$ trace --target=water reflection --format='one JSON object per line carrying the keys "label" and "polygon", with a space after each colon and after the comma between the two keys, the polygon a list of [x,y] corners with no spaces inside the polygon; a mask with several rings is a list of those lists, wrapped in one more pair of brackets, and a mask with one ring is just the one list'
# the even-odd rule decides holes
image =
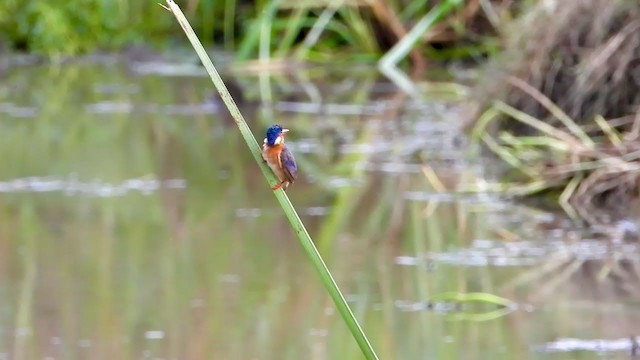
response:
{"label": "water reflection", "polygon": [[[103,358],[338,359],[359,358],[359,350],[335,312],[235,128],[217,102],[207,79],[193,72],[164,75],[115,62],[106,66],[83,63],[56,68],[41,66],[8,68],[0,85],[0,150],[4,158],[0,179],[0,285],[4,300],[0,306],[0,352],[7,358]],[[608,227],[596,233],[578,228],[559,214],[530,209],[495,193],[461,192],[491,181],[492,163],[466,142],[459,119],[461,103],[436,97],[419,102],[394,91],[370,70],[324,72],[313,69],[306,74],[270,78],[271,100],[258,107],[265,96],[255,77],[241,77],[245,116],[260,139],[264,127],[278,121],[292,129],[290,140],[304,176],[288,192],[380,356],[385,359],[574,358],[574,351],[585,351],[580,358],[626,357],[631,345],[622,340],[635,335],[638,268],[637,242],[629,238],[633,225],[620,224],[622,238]],[[463,313],[451,303],[431,301],[440,294],[455,291],[496,293],[518,302],[518,307],[508,315],[479,318],[450,316]],[[590,343],[615,345],[594,347]]]}

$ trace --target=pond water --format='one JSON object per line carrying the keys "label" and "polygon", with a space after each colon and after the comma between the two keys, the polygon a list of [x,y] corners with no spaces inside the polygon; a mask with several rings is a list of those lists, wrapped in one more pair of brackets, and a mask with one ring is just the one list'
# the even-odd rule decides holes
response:
{"label": "pond water", "polygon": [[[0,246],[0,359],[361,359],[360,351],[331,302],[226,110],[221,106],[207,77],[194,65],[144,64],[104,59],[58,66],[30,65],[7,67],[0,75]],[[301,179],[287,192],[381,359],[629,359],[634,338],[640,334],[640,276],[638,243],[625,237],[635,225],[623,222],[605,229],[581,230],[560,214],[531,208],[500,194],[480,191],[494,181],[498,161],[487,156],[463,134],[464,99],[432,83],[424,99],[416,100],[403,95],[369,68],[311,69],[289,74],[243,74],[236,79],[241,109],[259,141],[268,125],[279,122],[292,130],[287,140],[299,163]],[[515,306],[503,309],[487,305],[456,305],[435,299],[450,292],[487,292],[515,301]]]}

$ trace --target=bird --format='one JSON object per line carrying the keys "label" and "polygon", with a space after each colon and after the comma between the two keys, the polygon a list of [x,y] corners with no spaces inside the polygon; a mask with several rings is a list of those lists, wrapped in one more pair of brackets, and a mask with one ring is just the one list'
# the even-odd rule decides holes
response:
{"label": "bird", "polygon": [[282,128],[280,125],[274,124],[269,127],[266,132],[266,136],[263,142],[262,151],[262,159],[266,162],[278,179],[279,183],[272,187],[272,191],[281,188],[286,191],[289,185],[295,181],[298,175],[297,166],[293,155],[286,146],[284,138],[289,131],[289,129]]}

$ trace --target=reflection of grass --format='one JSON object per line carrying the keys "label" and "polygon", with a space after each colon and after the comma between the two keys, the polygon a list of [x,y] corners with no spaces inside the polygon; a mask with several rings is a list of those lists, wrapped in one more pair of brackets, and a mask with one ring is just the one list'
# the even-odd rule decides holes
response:
{"label": "reflection of grass", "polygon": [[[25,91],[23,102],[46,99],[35,119],[1,118],[0,148],[6,159],[0,169],[1,181],[26,176],[64,176],[73,172],[82,180],[100,179],[109,182],[141,177],[186,179],[187,189],[163,189],[145,196],[134,192],[123,197],[99,198],[51,193],[2,194],[0,225],[0,290],[5,295],[0,311],[2,334],[14,333],[17,305],[32,313],[25,323],[34,331],[26,340],[29,358],[86,358],[99,353],[113,359],[165,358],[280,359],[321,358],[330,359],[357,358],[359,350],[340,318],[331,310],[332,304],[291,235],[279,211],[274,211],[271,193],[257,190],[265,186],[235,129],[224,128],[218,114],[171,115],[158,106],[156,111],[144,111],[148,104],[199,103],[208,85],[203,79],[136,77],[113,69],[106,71],[96,67],[61,68],[59,73],[43,73],[36,66],[29,73],[9,72],[6,87],[26,82],[38,85]],[[344,215],[323,253],[382,359],[415,359],[430,356],[441,359],[506,357],[496,349],[524,347],[522,354],[507,358],[526,358],[528,346],[503,318],[491,321],[450,321],[457,313],[401,312],[396,305],[396,300],[425,301],[444,292],[496,291],[492,282],[495,269],[452,266],[425,261],[423,266],[402,267],[393,262],[397,255],[416,255],[418,247],[435,253],[468,246],[469,240],[488,237],[486,216],[466,203],[408,203],[402,193],[414,189],[431,191],[432,185],[420,174],[384,175],[374,172],[357,173],[360,161],[374,162],[377,155],[335,155],[333,150],[299,157],[304,174],[321,180],[311,186],[301,181],[289,195],[304,206],[332,205],[333,195],[344,190],[345,195],[335,212]],[[332,136],[317,129],[323,126],[353,134],[358,144],[370,141],[378,124],[383,125],[397,116],[309,115],[274,111],[278,121],[294,125],[298,136],[324,141]],[[134,103],[134,112],[95,114],[84,111],[86,103],[115,100]],[[33,303],[24,305],[18,297],[20,287],[29,283],[25,255],[37,260]],[[356,83],[357,92],[330,93],[327,102],[369,101],[371,77],[363,87]],[[329,175],[361,177],[361,185],[333,190],[322,187]],[[135,88],[135,92],[98,93],[91,84],[106,84],[122,89]],[[235,207],[257,208],[261,216],[238,218]],[[2,335],[0,353],[14,348],[15,337]],[[313,217],[311,233],[323,233],[325,219]],[[161,332],[163,339],[147,339],[147,331]],[[63,82],[65,91],[59,91],[57,81]],[[273,122],[272,118],[262,120],[261,126]],[[33,228],[34,242],[26,236]],[[58,144],[64,135],[64,148]],[[337,156],[339,165],[331,167]]]}
{"label": "reflection of grass", "polygon": [[[2,351],[15,352],[11,358],[65,357],[85,357],[85,352],[98,352],[112,358],[140,358],[145,350],[167,357],[205,358],[212,353],[229,354],[224,344],[250,333],[255,324],[250,309],[261,303],[270,284],[252,280],[257,286],[239,284],[274,267],[278,254],[269,235],[264,242],[265,227],[252,225],[249,220],[238,220],[228,202],[246,200],[250,188],[237,181],[251,178],[246,167],[247,159],[236,145],[241,139],[215,127],[226,135],[216,140],[215,147],[228,150],[227,156],[217,156],[211,149],[211,114],[202,114],[186,121],[160,113],[93,114],[85,112],[85,106],[114,96],[122,101],[148,105],[150,97],[157,104],[173,103],[177,87],[184,93],[202,93],[196,82],[182,88],[153,77],[137,79],[136,84],[147,99],[141,100],[139,95],[106,95],[88,91],[84,86],[107,83],[125,88],[132,85],[126,74],[92,68],[61,68],[59,74],[38,74],[37,79],[49,78],[25,92],[30,96],[12,98],[19,104],[27,105],[36,100],[45,99],[35,118],[21,119],[3,118],[0,148],[5,159],[0,174],[2,181],[28,176],[76,177],[85,183],[95,179],[115,183],[140,176],[183,178],[187,180],[188,190],[162,189],[147,196],[135,193],[113,198],[47,193],[2,194],[3,215],[0,230],[8,271],[3,273],[1,284],[3,291],[11,290],[0,311],[3,319],[2,333],[22,334],[5,342]],[[230,331],[229,306],[236,310],[243,322]],[[164,340],[145,340],[145,331],[158,330],[164,333]],[[278,324],[283,313],[271,311],[269,324]],[[16,72],[4,83],[30,80]],[[236,358],[247,358],[257,355],[241,350]],[[225,193],[232,181],[240,191]],[[279,300],[269,304],[269,309],[279,309]],[[263,202],[262,197],[251,194],[254,201]],[[260,261],[260,271],[250,263]],[[221,171],[229,174],[226,179],[220,177]],[[268,232],[275,231],[279,226],[270,226]],[[246,236],[236,236],[242,230]]]}
{"label": "reflection of grass", "polygon": [[[605,234],[605,238],[597,240],[576,238],[574,233],[574,243],[567,243],[564,248],[558,249],[552,253],[540,264],[519,274],[502,285],[502,291],[518,292],[524,289],[528,301],[537,303],[558,295],[569,295],[569,298],[579,298],[584,301],[626,301],[637,298],[640,293],[640,282],[637,275],[640,263],[634,253],[629,251],[636,247],[623,242],[624,233],[612,226]],[[607,247],[608,252],[600,255],[599,247]],[[580,255],[582,252],[594,252],[589,256]],[[584,242],[580,247],[578,241]]]}
{"label": "reflection of grass", "polygon": [[[478,231],[484,231],[474,212],[469,212],[463,204],[440,204],[433,202],[426,206],[416,202],[408,203],[402,195],[416,184],[413,176],[406,174],[378,177],[374,176],[364,177],[362,186],[355,189],[341,189],[346,200],[336,202],[330,221],[324,223],[323,231],[336,237],[326,236],[327,239],[342,239],[343,244],[334,241],[324,247],[326,252],[360,254],[367,249],[381,254],[401,252],[414,255],[418,264],[405,274],[398,274],[387,262],[394,262],[386,254],[368,266],[373,269],[369,281],[355,281],[354,287],[369,285],[371,290],[362,290],[362,293],[376,292],[372,299],[361,299],[361,302],[380,301],[383,314],[381,320],[370,315],[365,322],[382,321],[384,328],[395,328],[403,321],[395,301],[400,300],[421,303],[437,302],[446,299],[458,304],[476,302],[481,306],[466,306],[453,312],[449,318],[470,321],[488,321],[505,315],[514,310],[513,303],[490,293],[495,292],[489,270],[484,268],[477,271],[457,269],[445,276],[437,270],[428,270],[432,265],[426,255],[432,252],[443,252],[452,247],[466,246],[461,242],[481,236]],[[434,314],[427,307],[415,315],[411,323],[419,322],[419,327],[409,331],[420,333],[433,333]],[[399,358],[404,342],[396,338],[382,344],[381,353],[392,358]],[[423,351],[429,346],[414,344],[411,352]],[[431,183],[440,184],[439,190],[446,191],[441,181],[432,179]],[[330,259],[338,263],[343,262],[337,254]],[[372,259],[366,260],[355,258],[351,261],[369,263]],[[424,180],[419,186],[425,187]]]}
{"label": "reflection of grass", "polygon": [[[380,256],[365,268],[373,270],[370,281],[374,284],[375,298],[380,298],[382,313],[379,318],[370,314],[366,322],[381,321],[383,325],[375,328],[394,328],[393,338],[387,339],[380,352],[391,358],[411,358],[415,354],[436,353],[438,358],[459,358],[469,349],[459,346],[461,342],[467,343],[473,337],[472,344],[499,342],[500,322],[495,323],[490,322],[513,311],[512,303],[489,293],[496,293],[491,272],[488,268],[470,268],[436,264],[429,260],[428,254],[446,251],[452,248],[467,246],[466,242],[483,236],[483,218],[463,204],[441,204],[431,207],[430,213],[425,213],[423,204],[401,202],[400,206],[405,208],[400,224],[391,224],[392,216],[382,216],[375,231],[369,232],[371,222],[351,223],[351,227],[361,225],[360,230],[350,230],[355,234],[371,234],[355,238],[357,245],[353,245],[342,251],[350,253],[359,253],[356,249],[371,248]],[[370,205],[368,214],[372,215],[383,212],[391,213],[396,212],[390,206],[391,202],[384,201],[387,186],[390,193],[398,194],[397,181],[389,179],[388,183],[378,184],[381,197]],[[415,257],[416,263],[411,267],[394,265],[394,254]],[[389,229],[397,225],[401,229],[398,240],[389,236]],[[482,327],[473,323],[486,320],[485,327],[498,329],[474,333]],[[454,339],[452,344],[440,344],[440,339],[449,336]],[[462,303],[474,299],[480,300],[478,306],[463,305]],[[454,308],[441,314],[440,305]],[[415,305],[406,309],[398,304],[405,302]],[[429,334],[429,340],[411,334]],[[367,218],[367,214],[358,214],[355,218]],[[460,308],[454,304],[459,300]],[[486,292],[477,295],[477,291]]]}
{"label": "reflection of grass", "polygon": [[29,349],[33,348],[33,343],[28,334],[30,326],[34,319],[33,309],[33,305],[35,298],[35,283],[37,271],[37,248],[35,243],[36,239],[35,230],[29,227],[34,215],[33,208],[29,207],[23,207],[21,215],[19,228],[25,237],[23,260],[22,264],[25,270],[24,275],[19,284],[19,294],[17,298],[15,315],[16,337],[12,350],[16,359],[24,359],[32,357],[33,353]]}

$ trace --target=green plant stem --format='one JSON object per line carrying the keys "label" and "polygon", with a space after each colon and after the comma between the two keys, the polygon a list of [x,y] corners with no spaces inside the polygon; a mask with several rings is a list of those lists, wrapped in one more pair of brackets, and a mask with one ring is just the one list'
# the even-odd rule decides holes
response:
{"label": "green plant stem", "polygon": [[[379,359],[348,305],[297,213],[283,190],[278,190],[274,193],[299,239],[301,244],[319,275],[325,287],[358,344],[366,359]],[[237,125],[254,158],[270,185],[274,185],[278,182],[275,176],[262,160],[260,148],[257,142],[221,78],[189,23],[178,6],[173,0],[166,0],[168,8],[176,18],[201,60],[215,86]]]}
{"label": "green plant stem", "polygon": [[435,6],[397,43],[379,60],[379,67],[382,69],[396,67],[399,61],[406,57],[413,47],[424,33],[434,25],[440,19],[458,5],[462,4],[462,0],[447,0]]}
{"label": "green plant stem", "polygon": [[382,73],[407,93],[419,98],[420,94],[412,79],[404,72],[397,67],[398,63],[407,56],[414,46],[420,39],[424,33],[440,20],[443,16],[447,14],[458,5],[462,4],[462,0],[446,0],[439,5],[434,6],[417,24],[380,59],[378,63],[378,67]]}

